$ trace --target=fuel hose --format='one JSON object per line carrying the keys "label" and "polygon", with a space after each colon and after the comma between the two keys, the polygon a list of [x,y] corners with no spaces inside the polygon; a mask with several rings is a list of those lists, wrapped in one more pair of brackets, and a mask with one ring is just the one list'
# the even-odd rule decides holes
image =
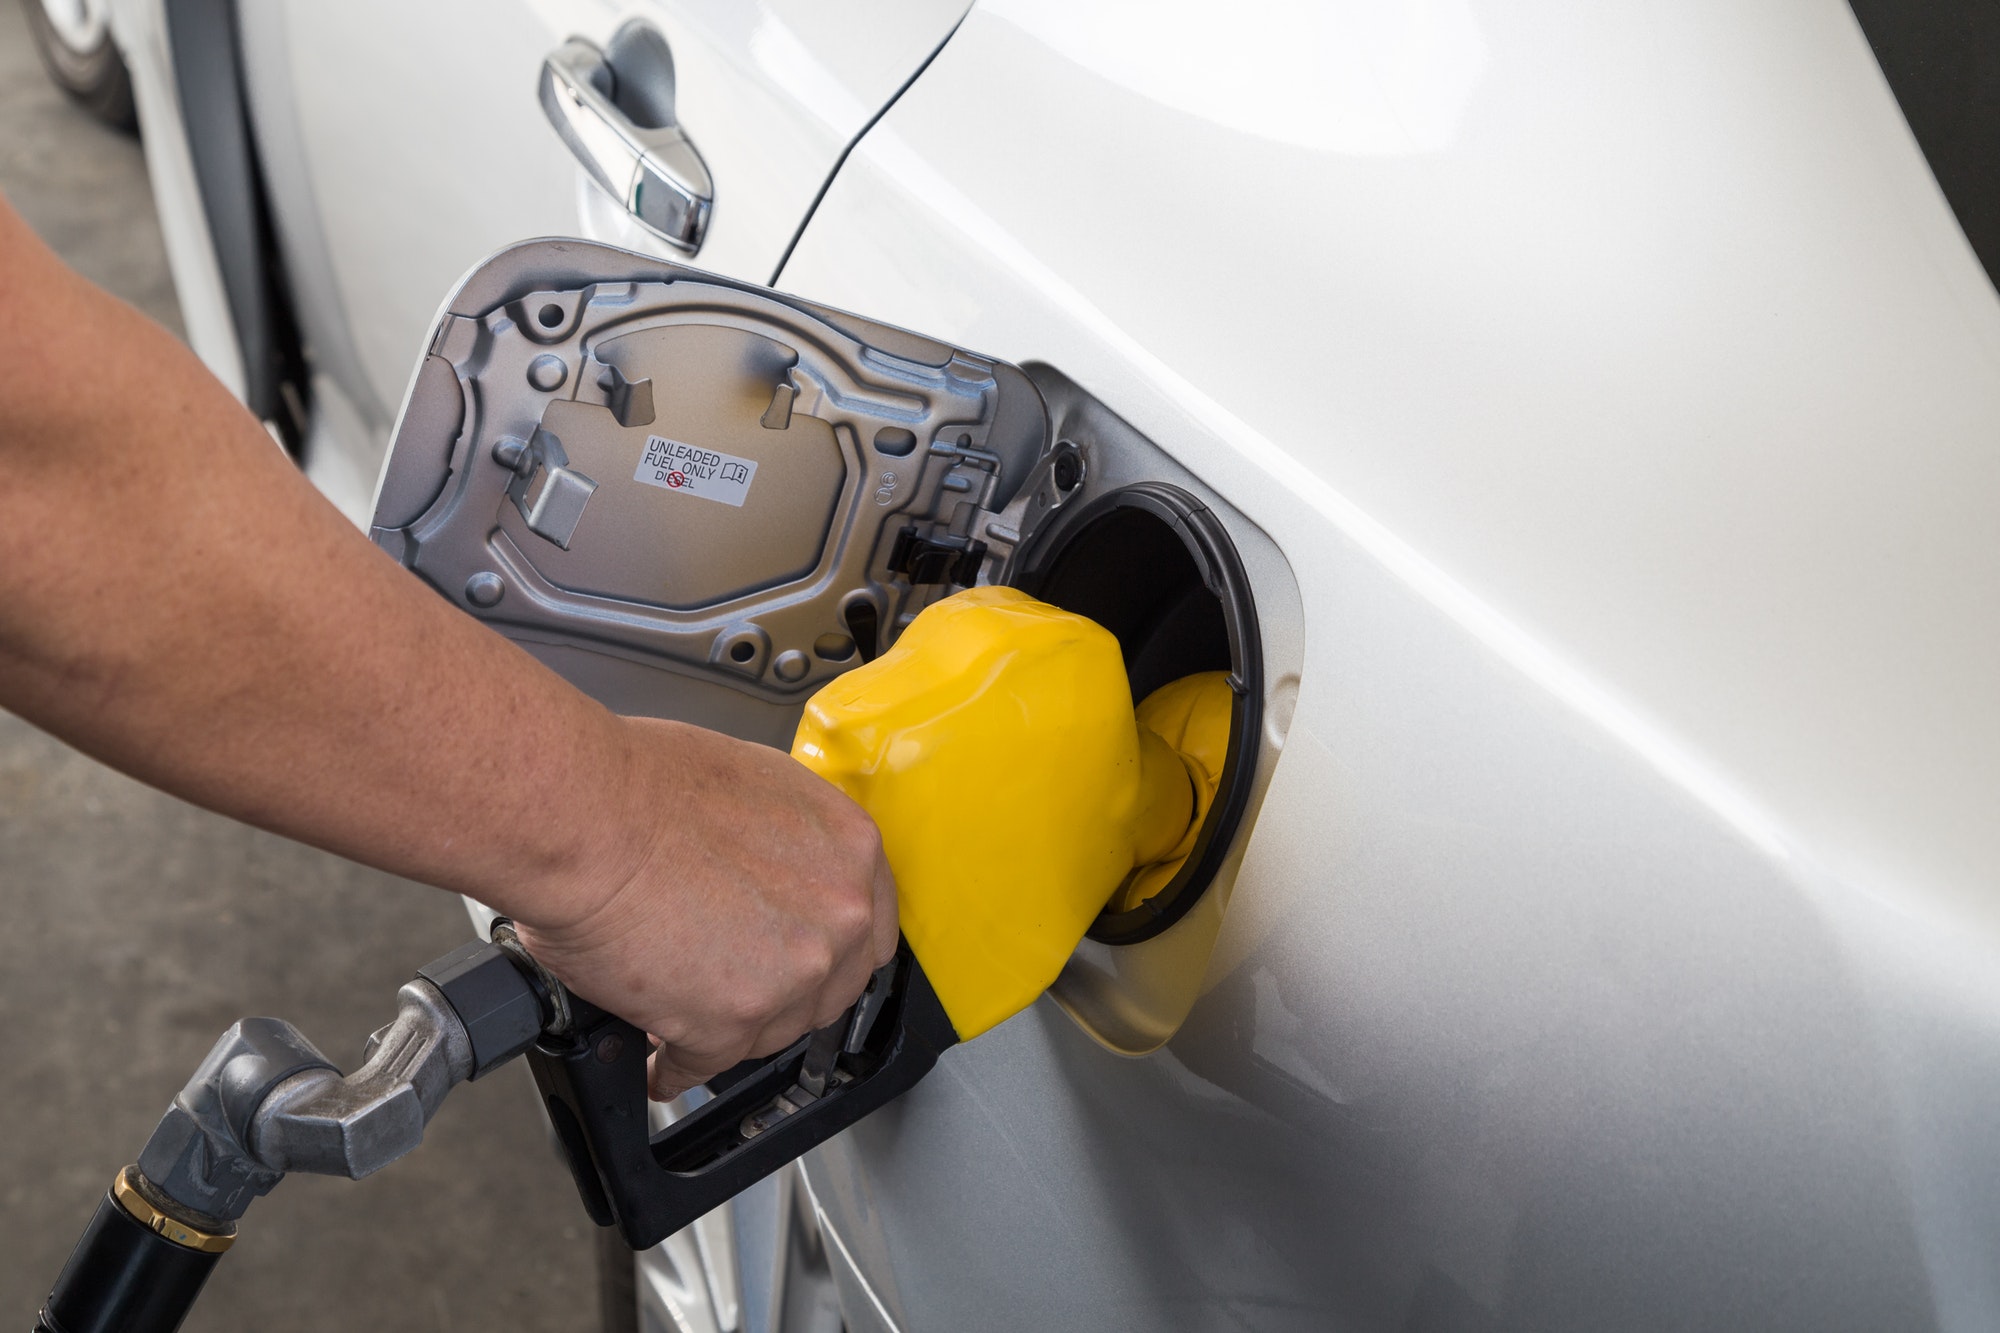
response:
{"label": "fuel hose", "polygon": [[107,1191],[59,1277],[34,1326],[36,1333],[173,1333],[184,1320],[220,1256],[235,1239],[234,1225],[224,1224],[210,1231],[168,1211],[143,1194],[133,1168],[127,1167]]}

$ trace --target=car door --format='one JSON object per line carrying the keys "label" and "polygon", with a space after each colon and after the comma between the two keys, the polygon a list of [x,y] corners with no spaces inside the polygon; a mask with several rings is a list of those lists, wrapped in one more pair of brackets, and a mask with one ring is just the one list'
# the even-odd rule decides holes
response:
{"label": "car door", "polygon": [[320,399],[324,448],[308,448],[307,469],[360,518],[407,376],[409,359],[435,312],[434,299],[480,258],[530,235],[603,235],[626,245],[682,255],[598,188],[574,150],[549,124],[540,85],[546,63],[575,38],[611,54],[619,92],[575,113],[602,137],[646,137],[630,118],[677,123],[712,187],[713,200],[695,256],[708,269],[760,282],[772,275],[842,151],[952,31],[965,0],[908,0],[892,5],[725,2],[721,0],[425,0],[418,4],[368,0],[333,5],[284,0],[238,6],[243,75],[263,173]]}

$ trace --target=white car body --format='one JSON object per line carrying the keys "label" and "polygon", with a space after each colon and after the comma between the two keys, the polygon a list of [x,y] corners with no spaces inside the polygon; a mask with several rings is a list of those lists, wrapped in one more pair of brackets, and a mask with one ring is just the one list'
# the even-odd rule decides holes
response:
{"label": "white car body", "polygon": [[[922,1087],[811,1158],[803,1176],[848,1328],[1992,1328],[2000,1314],[2000,1160],[1988,1124],[2000,1087],[2000,304],[1846,5],[1349,3],[1119,6],[1092,0],[837,4],[565,0],[273,1],[240,7],[251,117],[315,379],[308,470],[359,522],[436,300],[502,243],[545,233],[654,244],[578,171],[534,100],[539,62],[562,41],[645,19],[672,45],[682,120],[716,177],[715,223],[694,264],[1070,376],[1224,500],[1283,557],[1257,573],[1267,661],[1265,742],[1277,756],[1234,867],[1172,947],[1087,948],[1052,999],[952,1055]],[[241,385],[241,360],[184,134],[159,0],[116,0],[113,30],[129,59],[189,336],[220,376]],[[715,1232],[655,1269],[658,1299],[689,1327],[778,1329],[767,1273]],[[735,1238],[793,1208],[770,1191],[738,1206]]]}

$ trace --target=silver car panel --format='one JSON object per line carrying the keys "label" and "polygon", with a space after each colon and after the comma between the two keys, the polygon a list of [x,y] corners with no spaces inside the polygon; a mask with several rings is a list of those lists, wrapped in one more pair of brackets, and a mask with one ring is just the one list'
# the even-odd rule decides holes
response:
{"label": "silver car panel", "polygon": [[[1018,357],[1058,363],[1269,533],[1299,576],[1306,663],[1279,758],[1192,1011],[1168,1043],[1137,1061],[1109,1055],[1047,1004],[972,1044],[904,1102],[820,1153],[808,1170],[840,1239],[905,1328],[1986,1329],[2000,1322],[2000,1158],[1984,1125],[2000,1086],[1993,764],[2000,747],[2000,550],[1983,498],[2000,491],[2000,302],[1964,241],[1842,3],[1611,5],[1274,6],[1200,32],[1137,31],[1110,5],[1001,0],[979,6],[936,63],[851,157],[784,273],[794,289]],[[1189,161],[1229,163],[1226,214],[1187,207]]]}

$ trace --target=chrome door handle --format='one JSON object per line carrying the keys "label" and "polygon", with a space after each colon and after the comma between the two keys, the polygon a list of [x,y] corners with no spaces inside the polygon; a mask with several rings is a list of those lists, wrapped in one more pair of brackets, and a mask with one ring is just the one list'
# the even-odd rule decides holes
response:
{"label": "chrome door handle", "polygon": [[700,248],[712,209],[714,185],[701,156],[673,116],[673,63],[665,42],[654,29],[635,22],[620,30],[607,53],[585,39],[573,37],[545,59],[540,78],[540,101],[554,128],[592,177],[645,227],[668,244],[691,255]]}

